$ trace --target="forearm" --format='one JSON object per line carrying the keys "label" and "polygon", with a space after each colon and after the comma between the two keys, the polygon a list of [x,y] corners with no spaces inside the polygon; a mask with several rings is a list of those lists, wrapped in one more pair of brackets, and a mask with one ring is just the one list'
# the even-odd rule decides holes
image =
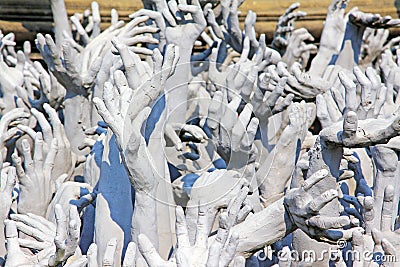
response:
{"label": "forearm", "polygon": [[[7,253],[6,246],[5,248],[6,241],[4,231],[4,223],[2,223],[2,225],[0,231],[0,257],[4,258]],[[7,218],[1,218],[1,222],[4,222],[4,220]]]}
{"label": "forearm", "polygon": [[80,150],[78,148],[86,136],[84,130],[90,128],[89,102],[87,98],[81,95],[67,93],[64,102],[65,109],[64,110],[64,116],[65,120],[64,122],[66,135],[71,145],[71,151],[79,155],[85,155],[88,153],[88,149]]}
{"label": "forearm", "polygon": [[[283,146],[279,142],[275,149],[275,150],[271,152],[266,160],[257,171],[257,181],[259,181],[259,188],[262,196],[265,200],[276,199],[277,196],[281,196],[283,193],[287,184],[290,179],[293,172],[296,161],[296,153],[297,143],[291,141]],[[297,139],[294,137],[293,141]]]}
{"label": "forearm", "polygon": [[58,48],[59,46],[60,48],[64,39],[63,35],[64,31],[68,36],[72,37],[71,30],[69,24],[67,13],[65,5],[64,0],[50,0],[55,29],[55,37]]}
{"label": "forearm", "polygon": [[132,219],[132,240],[136,240],[139,234],[145,234],[152,242],[158,248],[158,238],[157,217],[155,196],[154,193],[148,193],[141,191],[135,191],[135,198],[134,211]]}
{"label": "forearm", "polygon": [[187,102],[188,86],[190,74],[190,70],[191,66],[190,63],[191,53],[192,49],[179,47],[179,53],[180,57],[176,66],[175,72],[166,82],[167,108],[167,116],[169,116],[168,121],[171,122],[176,122],[185,123],[185,118],[187,107]]}
{"label": "forearm", "polygon": [[326,69],[329,64],[333,59],[334,56],[338,54],[334,50],[326,47],[320,46],[317,54],[313,60],[312,60],[309,72],[310,75],[316,77],[322,77]]}
{"label": "forearm", "polygon": [[263,210],[250,216],[243,222],[233,227],[231,231],[239,234],[239,244],[237,248],[237,253],[245,256],[249,256],[259,249],[272,244],[281,239],[296,229],[288,215],[283,204],[284,198],[281,198]]}

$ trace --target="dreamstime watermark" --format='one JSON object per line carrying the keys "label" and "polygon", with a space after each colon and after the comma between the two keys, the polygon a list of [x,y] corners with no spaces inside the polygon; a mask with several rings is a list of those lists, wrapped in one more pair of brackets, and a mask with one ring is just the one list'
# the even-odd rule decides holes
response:
{"label": "dreamstime watermark", "polygon": [[284,262],[288,262],[305,260],[311,262],[331,261],[336,262],[341,259],[346,262],[352,262],[356,261],[367,262],[375,262],[379,263],[388,262],[397,262],[399,261],[395,255],[386,255],[380,252],[375,252],[367,250],[359,251],[357,250],[347,249],[347,240],[338,240],[336,248],[323,249],[322,251],[308,250],[298,251],[293,249],[291,250],[286,247],[288,249],[283,249],[279,251],[275,251],[268,246],[267,251],[260,251],[256,253],[257,259],[261,261],[265,261],[270,255],[275,254],[279,261]]}

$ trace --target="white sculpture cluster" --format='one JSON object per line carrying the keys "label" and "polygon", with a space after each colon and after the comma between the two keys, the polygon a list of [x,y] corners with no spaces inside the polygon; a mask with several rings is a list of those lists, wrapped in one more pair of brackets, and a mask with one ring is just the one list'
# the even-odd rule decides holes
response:
{"label": "white sculpture cluster", "polygon": [[55,26],[55,36],[38,34],[35,43],[44,61],[31,61],[31,45],[25,41],[22,51],[15,51],[14,34],[0,35],[1,180],[0,195],[0,255],[2,266],[150,266],[211,267],[236,266],[400,266],[400,227],[399,208],[400,182],[400,37],[389,39],[389,28],[399,26],[400,20],[363,12],[355,8],[345,13],[348,0],[331,0],[319,45],[305,28],[295,29],[294,22],[306,15],[294,4],[280,17],[271,46],[267,45],[264,33],[257,39],[255,29],[256,13],[249,11],[242,30],[239,23],[238,8],[244,0],[224,0],[218,2],[175,0],[143,0],[144,8],[132,14],[128,23],[119,20],[117,10],[111,10],[111,26],[101,31],[99,5],[93,1],[91,9],[68,19],[63,0],[51,0]]}

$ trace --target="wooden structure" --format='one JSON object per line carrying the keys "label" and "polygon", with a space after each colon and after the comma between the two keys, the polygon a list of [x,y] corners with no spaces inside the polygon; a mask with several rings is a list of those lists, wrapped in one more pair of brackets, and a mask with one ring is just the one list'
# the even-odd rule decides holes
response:
{"label": "wooden structure", "polygon": [[[0,29],[4,32],[15,32],[17,41],[28,40],[33,40],[37,32],[51,32],[52,17],[49,0],[0,0]],[[242,23],[248,10],[254,10],[257,14],[256,32],[260,33],[266,33],[269,40],[271,38],[278,18],[291,3],[295,2],[295,0],[246,0],[240,9],[242,11],[241,18]],[[327,8],[331,0],[298,0],[301,5],[300,10],[307,12],[307,16],[297,23],[296,27],[305,27],[317,38],[319,37],[323,24]],[[128,15],[141,8],[142,4],[140,0],[97,0],[100,6],[100,10],[102,18],[103,26],[106,27],[110,20],[110,11],[113,7],[118,10],[121,19],[128,20]],[[366,12],[379,13],[383,15],[390,15],[397,18],[400,7],[400,0],[351,0],[347,10],[355,6]],[[68,13],[70,16],[76,12],[82,12],[90,7],[91,0],[65,0]]]}

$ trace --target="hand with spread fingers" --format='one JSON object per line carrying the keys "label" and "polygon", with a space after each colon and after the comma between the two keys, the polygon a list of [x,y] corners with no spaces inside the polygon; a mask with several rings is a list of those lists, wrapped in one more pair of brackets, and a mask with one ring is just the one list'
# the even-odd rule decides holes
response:
{"label": "hand with spread fingers", "polygon": [[32,157],[31,146],[28,140],[24,139],[22,142],[23,165],[21,159],[17,153],[13,153],[12,160],[16,167],[19,184],[20,194],[19,192],[18,211],[20,213],[25,214],[30,212],[41,216],[45,216],[49,204],[55,191],[55,181],[51,175],[54,165],[55,158],[58,150],[57,140],[53,138],[48,152],[46,156],[43,155],[43,138],[41,132],[35,135],[33,159]]}
{"label": "hand with spread fingers", "polygon": [[282,61],[286,63],[290,67],[295,62],[299,62],[304,68],[307,64],[311,53],[317,53],[317,47],[313,44],[306,44],[305,41],[314,41],[314,37],[304,28],[301,28],[294,31],[293,32],[290,37],[287,41],[287,47],[286,52],[282,55]]}
{"label": "hand with spread fingers", "polygon": [[146,261],[149,267],[164,266],[227,266],[234,260],[236,264],[243,263],[243,258],[234,258],[235,254],[235,249],[238,243],[238,237],[236,234],[232,234],[227,243],[222,246],[218,243],[208,246],[207,208],[203,206],[198,207],[198,216],[196,234],[194,244],[190,244],[187,224],[183,210],[180,206],[176,206],[176,228],[177,246],[174,258],[166,261],[160,257],[148,238],[144,235],[140,235],[138,241],[138,246],[139,250]]}
{"label": "hand with spread fingers", "polygon": [[7,258],[5,266],[9,267],[20,266],[48,266],[48,261],[53,249],[51,246],[50,249],[45,249],[39,252],[35,255],[29,254],[27,253],[21,248],[20,243],[18,236],[18,231],[16,222],[12,220],[4,220],[5,228],[5,233],[7,244],[6,242],[7,254]]}
{"label": "hand with spread fingers", "polygon": [[272,43],[273,48],[279,51],[283,55],[286,50],[288,45],[288,41],[290,38],[294,30],[294,22],[306,16],[307,13],[302,11],[294,11],[300,7],[300,3],[296,2],[289,6],[286,10],[284,14],[280,16],[274,33],[274,37]]}
{"label": "hand with spread fingers", "polygon": [[[0,196],[0,221],[4,222],[8,217],[13,201],[13,191],[16,184],[16,172],[14,167],[10,167],[8,170],[6,180],[4,186],[3,184],[1,189]],[[5,241],[4,228],[4,224],[2,224],[0,235],[0,243],[1,241],[0,250],[0,257],[4,257],[6,253]],[[3,165],[2,161],[0,165]]]}
{"label": "hand with spread fingers", "polygon": [[[117,246],[117,242],[116,238],[112,238],[107,244],[106,250],[103,255],[99,257],[98,253],[98,249],[96,243],[92,243],[89,248],[87,254],[87,267],[111,266],[115,266],[119,260],[115,256]],[[122,265],[123,267],[127,267],[144,266],[140,265],[143,260],[142,258],[136,257],[136,253],[137,249],[136,244],[132,242],[130,242],[126,250],[124,259]],[[100,262],[99,261],[100,258]]]}
{"label": "hand with spread fingers", "polygon": [[80,252],[79,245],[81,223],[81,220],[76,206],[70,204],[68,218],[60,205],[55,205],[56,227],[56,234],[54,238],[55,250],[49,259],[49,266],[55,266],[68,260],[68,258],[76,254],[76,252],[78,256]]}
{"label": "hand with spread fingers", "polygon": [[284,204],[294,225],[299,228],[312,238],[329,242],[334,242],[340,239],[351,239],[353,231],[363,231],[359,228],[354,228],[346,230],[339,229],[350,225],[350,220],[347,216],[331,217],[319,215],[319,210],[334,199],[338,197],[338,192],[332,189],[323,193],[320,197],[314,198],[307,192],[311,187],[325,178],[328,173],[326,170],[321,170],[308,178],[300,188],[289,191],[285,197]]}

